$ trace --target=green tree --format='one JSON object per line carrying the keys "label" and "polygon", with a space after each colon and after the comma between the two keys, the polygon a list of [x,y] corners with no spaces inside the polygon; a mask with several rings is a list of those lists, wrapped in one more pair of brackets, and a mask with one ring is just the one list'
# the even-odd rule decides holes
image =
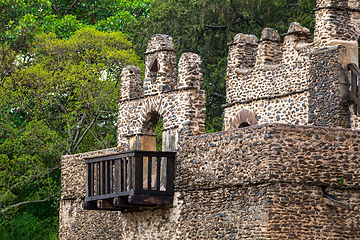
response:
{"label": "green tree", "polygon": [[[8,227],[10,223],[18,223],[27,219],[38,219],[36,215],[30,214],[29,203],[55,203],[55,210],[60,189],[59,178],[60,155],[71,154],[116,146],[116,128],[118,91],[120,80],[120,74],[122,67],[129,64],[141,66],[141,62],[132,49],[131,43],[127,40],[125,35],[119,32],[104,33],[91,28],[84,28],[77,31],[68,39],[58,39],[54,33],[37,35],[25,55],[17,55],[8,46],[2,45],[1,67],[0,116],[0,186],[0,229],[6,229],[0,237],[10,237],[13,229]],[[15,217],[14,212],[20,212],[24,218]],[[28,239],[29,235],[24,235],[17,238]],[[19,207],[29,205],[23,209]]]}
{"label": "green tree", "polygon": [[58,38],[68,38],[73,35],[76,31],[86,26],[93,26],[102,31],[118,31],[123,30],[124,26],[130,22],[143,18],[147,15],[152,0],[105,0],[101,1],[91,0],[35,0],[31,1],[25,0],[0,0],[0,38],[1,42],[6,42],[10,47],[18,52],[20,51],[24,52],[37,34],[42,33],[55,33]]}

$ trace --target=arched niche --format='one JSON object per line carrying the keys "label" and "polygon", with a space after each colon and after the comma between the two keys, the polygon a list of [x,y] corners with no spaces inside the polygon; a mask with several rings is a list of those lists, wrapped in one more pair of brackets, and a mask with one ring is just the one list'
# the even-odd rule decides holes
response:
{"label": "arched niche", "polygon": [[232,130],[245,127],[250,126],[257,124],[256,115],[255,113],[247,109],[244,109],[239,112],[236,115],[231,122],[230,127]]}
{"label": "arched niche", "polygon": [[152,151],[156,151],[157,141],[156,127],[159,123],[159,121],[161,117],[159,113],[155,111],[150,111],[152,112],[147,113],[145,120],[142,126],[142,130],[140,134],[133,135],[130,139],[130,150],[137,150]]}

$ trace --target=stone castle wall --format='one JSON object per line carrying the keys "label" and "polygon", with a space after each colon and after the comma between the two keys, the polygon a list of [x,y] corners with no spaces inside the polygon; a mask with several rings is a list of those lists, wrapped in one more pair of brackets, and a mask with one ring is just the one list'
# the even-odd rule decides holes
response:
{"label": "stone castle wall", "polygon": [[360,33],[359,21],[360,17],[359,3],[355,1],[317,0],[314,42],[308,30],[297,23],[292,23],[282,43],[278,31],[271,29],[264,29],[259,41],[254,35],[240,34],[236,35],[233,42],[229,43],[227,78],[227,96],[224,113],[224,130],[230,129],[236,115],[243,109],[251,110],[256,116],[259,123],[275,122],[279,123],[328,126],[336,126],[358,128],[360,119],[352,113],[349,107],[351,103],[348,96],[349,82],[348,63],[358,64],[357,43]]}
{"label": "stone castle wall", "polygon": [[[201,58],[197,54],[187,53],[182,54],[177,67],[176,66],[176,58],[174,45],[171,37],[164,35],[154,35],[151,39],[145,52],[146,58],[146,66],[144,83],[142,83],[141,73],[139,68],[134,66],[126,66],[123,70],[121,76],[121,82],[118,120],[117,124],[118,128],[118,145],[119,149],[126,150],[132,149],[153,150],[152,148],[147,148],[141,143],[143,136],[154,136],[154,129],[159,118],[163,118],[163,150],[172,151],[177,149],[177,139],[185,135],[195,135],[205,133],[205,120],[206,112],[205,107],[206,101],[205,91],[201,89],[203,79]],[[132,142],[139,142],[133,145]]]}
{"label": "stone castle wall", "polygon": [[[118,146],[114,148],[62,157],[62,191],[60,203],[60,239],[207,239],[211,238],[246,239],[360,239],[360,131],[360,117],[353,112],[353,104],[349,97],[349,80],[348,63],[357,63],[357,40],[359,36],[359,0],[318,0],[314,41],[308,30],[297,23],[292,23],[283,41],[276,30],[265,28],[259,41],[254,35],[237,34],[229,46],[227,77],[227,98],[224,107],[224,132],[204,134],[205,104],[205,93],[202,89],[202,69],[200,56],[192,53],[183,53],[177,66],[174,46],[171,37],[164,35],[154,35],[147,47],[145,78],[143,82],[138,66],[125,66],[121,76],[118,125]],[[175,192],[173,206],[166,208],[146,208],[133,212],[82,210],[82,204],[85,198],[86,166],[83,158],[98,156],[131,149],[154,150],[154,128],[159,118],[163,119],[163,150],[177,151],[175,178]]]}
{"label": "stone castle wall", "polygon": [[251,110],[256,114],[258,123],[276,122],[290,124],[298,124],[305,125],[310,124],[322,126],[340,126],[345,127],[356,126],[358,120],[350,113],[348,94],[349,81],[346,62],[348,54],[346,47],[339,45],[332,46],[325,48],[315,48],[310,44],[298,39],[302,35],[294,34],[286,35],[284,43],[285,49],[281,63],[276,65],[254,65],[252,69],[242,71],[238,67],[238,60],[242,55],[238,55],[237,51],[242,51],[242,45],[236,50],[230,48],[229,55],[227,101],[224,112],[224,130],[229,129],[237,113],[243,109]]}
{"label": "stone castle wall", "polygon": [[195,87],[190,87],[190,88],[153,95],[119,102],[118,133],[118,146],[125,150],[129,149],[128,145],[130,136],[147,134],[147,129],[143,126],[146,124],[147,118],[151,113],[156,112],[163,118],[163,132],[171,131],[171,129],[176,129],[180,135],[194,135],[201,134],[205,132],[204,118],[206,113],[205,110],[205,92]]}
{"label": "stone castle wall", "polygon": [[[320,127],[293,126],[277,124],[269,125],[265,124],[231,131],[187,137],[179,141],[179,147],[176,168],[174,205],[167,209],[149,209],[137,212],[95,211],[83,210],[81,206],[85,195],[85,185],[86,171],[82,158],[117,151],[113,149],[62,157],[62,184],[64,190],[62,194],[60,210],[60,239],[207,239],[212,238],[239,239],[300,239],[309,237],[325,239],[340,239],[349,238],[358,239],[360,235],[360,172],[359,133],[349,130]],[[340,202],[324,197],[324,193],[334,195]],[[339,187],[342,177],[345,183]]]}

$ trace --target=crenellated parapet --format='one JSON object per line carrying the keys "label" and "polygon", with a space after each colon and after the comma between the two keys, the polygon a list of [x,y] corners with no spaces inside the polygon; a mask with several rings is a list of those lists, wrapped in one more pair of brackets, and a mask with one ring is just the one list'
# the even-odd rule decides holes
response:
{"label": "crenellated parapet", "polygon": [[145,78],[143,84],[141,77],[140,68],[132,66],[127,66],[122,70],[121,80],[118,125],[118,148],[122,150],[155,150],[156,143],[155,128],[160,118],[163,126],[162,130],[163,144],[162,146],[164,151],[176,151],[178,139],[182,137],[201,134],[205,132],[205,121],[206,113],[205,109],[206,99],[205,92],[202,88],[203,76],[202,63],[199,55],[192,53],[183,53],[178,64],[179,73],[177,77],[176,57],[174,45],[171,37],[164,35],[154,35],[149,42],[147,49],[145,53],[146,57]]}
{"label": "crenellated parapet", "polygon": [[136,66],[132,66],[128,65],[123,68],[121,75],[120,95],[120,99],[122,100],[139,97],[143,96],[144,94],[142,82],[141,72],[140,68]]}
{"label": "crenellated parapet", "polygon": [[202,64],[200,56],[196,54],[192,53],[183,53],[179,61],[178,66],[178,76],[177,89],[179,89],[191,87],[200,88],[203,81],[203,75]]}
{"label": "crenellated parapet", "polygon": [[307,87],[307,83],[306,74],[302,73],[306,70],[309,48],[309,39],[312,37],[308,35],[308,30],[302,27],[297,23],[293,23],[290,27],[284,42],[280,41],[280,37],[277,31],[272,29],[265,28],[259,41],[254,35],[239,34],[235,36],[234,41],[229,44],[229,49],[227,75],[227,103],[232,104],[239,102],[253,101],[257,99],[262,99],[285,94],[296,91],[300,91]]}
{"label": "crenellated parapet", "polygon": [[258,51],[256,61],[256,65],[277,65],[280,63],[282,56],[282,45],[280,37],[277,30],[275,30],[271,28],[264,28],[261,34],[260,43],[258,46]]}
{"label": "crenellated parapet", "polygon": [[[226,103],[224,107],[224,130],[239,126],[246,126],[238,122],[238,114],[242,111],[251,111],[256,117],[257,124],[276,122],[290,124],[350,127],[358,125],[349,108],[348,92],[349,88],[349,79],[347,67],[348,63],[357,63],[357,42],[352,40],[359,38],[357,25],[350,26],[354,21],[351,14],[345,18],[345,13],[356,12],[354,8],[350,9],[348,2],[340,1],[319,1],[317,11],[335,11],[332,16],[327,16],[332,20],[317,19],[317,27],[322,26],[315,31],[315,40],[313,41],[309,30],[296,22],[291,23],[283,41],[276,30],[265,28],[259,41],[254,35],[239,34],[235,36],[234,41],[229,44],[228,69],[227,67]],[[333,24],[330,30],[324,30],[323,21]],[[337,16],[336,9],[341,9]],[[338,30],[339,26],[344,27]]]}

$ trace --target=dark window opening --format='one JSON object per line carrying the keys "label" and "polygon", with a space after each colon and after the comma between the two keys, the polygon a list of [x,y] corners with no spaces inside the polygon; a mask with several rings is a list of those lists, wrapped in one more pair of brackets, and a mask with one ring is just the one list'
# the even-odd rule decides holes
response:
{"label": "dark window opening", "polygon": [[154,112],[149,112],[145,121],[143,125],[143,133],[148,134],[146,135],[151,135],[155,134],[155,130],[157,125],[160,118],[160,116],[157,112],[153,111]]}
{"label": "dark window opening", "polygon": [[244,122],[240,124],[238,128],[241,128],[246,127],[251,125],[247,122]]}
{"label": "dark window opening", "polygon": [[147,135],[156,135],[156,151],[162,151],[162,140],[163,120],[157,112],[150,112],[149,114],[148,112],[147,118],[143,126],[143,133],[145,133]]}
{"label": "dark window opening", "polygon": [[151,82],[154,83],[156,80],[159,69],[159,66],[157,58],[155,58],[149,69],[150,71]]}
{"label": "dark window opening", "polygon": [[159,69],[158,62],[157,58],[156,57],[152,64],[150,68],[150,72],[155,73],[157,73]]}

